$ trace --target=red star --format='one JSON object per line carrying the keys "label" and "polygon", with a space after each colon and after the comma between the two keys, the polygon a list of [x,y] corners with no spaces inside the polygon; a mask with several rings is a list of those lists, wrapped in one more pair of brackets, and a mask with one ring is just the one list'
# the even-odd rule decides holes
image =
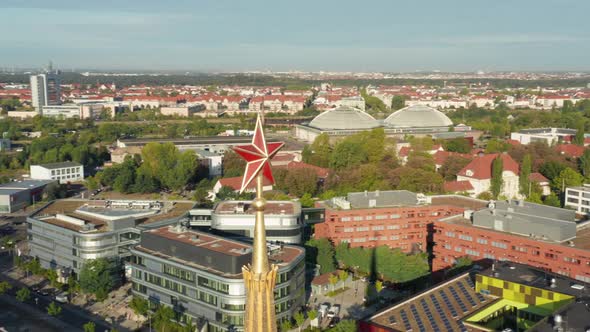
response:
{"label": "red star", "polygon": [[242,182],[240,192],[243,192],[247,187],[262,170],[263,177],[266,177],[271,183],[275,183],[270,166],[270,160],[285,143],[280,142],[266,143],[262,126],[260,115],[258,115],[254,135],[250,145],[237,146],[233,148],[235,152],[242,156],[247,162],[246,168]]}

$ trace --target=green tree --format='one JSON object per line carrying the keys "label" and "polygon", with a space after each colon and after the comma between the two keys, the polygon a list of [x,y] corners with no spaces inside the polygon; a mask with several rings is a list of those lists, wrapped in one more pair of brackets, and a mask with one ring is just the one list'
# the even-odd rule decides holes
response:
{"label": "green tree", "polygon": [[293,169],[289,169],[283,177],[277,177],[276,181],[277,187],[288,192],[289,194],[300,197],[307,193],[313,194],[317,191],[318,183],[318,177],[316,171],[310,168],[297,168]]}
{"label": "green tree", "polygon": [[280,326],[280,331],[282,332],[286,332],[291,330],[292,328],[292,324],[290,319],[285,319],[281,321]]}
{"label": "green tree", "polygon": [[544,206],[545,205],[556,207],[561,207],[561,203],[559,198],[555,193],[551,192],[550,195],[547,196],[543,202]]}
{"label": "green tree", "polygon": [[530,154],[526,154],[521,164],[519,179],[520,193],[528,197],[530,193],[530,186],[531,182],[530,177],[532,165],[531,156]]}
{"label": "green tree", "polygon": [[0,295],[5,294],[8,290],[12,289],[12,285],[5,281],[1,281],[3,282],[0,282]]}
{"label": "green tree", "polygon": [[455,138],[453,139],[444,141],[445,150],[450,152],[465,153],[470,153],[471,149],[471,145],[469,141],[464,138]]}
{"label": "green tree", "polygon": [[109,291],[114,287],[115,270],[114,263],[104,258],[98,258],[100,259],[88,260],[83,266],[79,275],[79,279],[80,287],[84,292],[94,294],[99,302],[107,298]]}
{"label": "green tree", "polygon": [[169,331],[173,329],[175,325],[173,321],[175,318],[175,314],[172,308],[164,305],[160,305],[154,314],[153,318],[153,322],[154,326],[157,331],[164,331],[168,330]]}
{"label": "green tree", "polygon": [[301,328],[305,321],[305,316],[301,311],[297,311],[294,315],[294,319],[296,323],[296,325],[299,329],[300,332]]}
{"label": "green tree", "polygon": [[456,175],[470,162],[470,159],[460,156],[454,155],[450,155],[444,162],[442,166],[440,167],[439,172],[443,178],[447,181],[452,181],[456,179]]}
{"label": "green tree", "polygon": [[45,187],[43,191],[43,196],[45,199],[50,201],[58,199],[65,198],[67,193],[66,187],[62,184],[58,184],[57,182],[52,182]]}
{"label": "green tree", "polygon": [[345,270],[340,270],[338,273],[338,279],[342,282],[342,286],[344,287],[347,280],[348,280],[349,276],[348,272]]}
{"label": "green tree", "polygon": [[303,161],[317,166],[324,167],[328,167],[330,163],[331,150],[330,139],[329,135],[326,133],[322,133],[316,137],[310,147],[312,153],[308,160]]}
{"label": "green tree", "polygon": [[584,146],[584,138],[585,140],[584,131],[584,123],[582,122],[580,122],[577,127],[577,130],[575,135],[572,140],[572,144],[573,143],[580,146]]}
{"label": "green tree", "polygon": [[332,287],[332,291],[333,290],[335,289],[335,285],[337,284],[339,279],[338,278],[336,275],[332,274],[329,277],[329,283]]}
{"label": "green tree", "polygon": [[590,178],[590,149],[585,149],[583,154],[579,159],[579,167],[581,172],[584,177],[589,178]]}
{"label": "green tree", "polygon": [[391,109],[394,110],[398,110],[405,107],[405,102],[407,98],[408,100],[407,96],[403,95],[397,95],[392,97]]}
{"label": "green tree", "polygon": [[334,248],[329,240],[325,238],[319,239],[313,239],[309,240],[306,244],[307,248],[306,253],[310,256],[308,256],[311,263],[320,265],[320,273],[323,274],[332,272],[336,270],[335,259],[335,253]]}
{"label": "green tree", "polygon": [[376,282],[375,280],[375,289],[378,295],[379,294],[380,294],[383,289],[383,282],[381,280],[377,280]]}
{"label": "green tree", "polygon": [[134,296],[130,302],[129,307],[133,310],[136,315],[146,316],[148,312],[149,308],[149,304],[148,300],[145,299],[137,296]]}
{"label": "green tree", "polygon": [[96,328],[96,324],[94,322],[90,321],[83,325],[83,328],[84,332],[95,332]]}
{"label": "green tree", "polygon": [[[54,302],[51,302],[47,307],[47,313],[51,316],[56,316],[60,315],[62,311],[62,307],[58,305]],[[86,329],[85,330],[86,332]]]}
{"label": "green tree", "polygon": [[308,316],[309,319],[312,320],[316,319],[318,316],[318,311],[314,309],[312,310],[311,310],[307,312]]}
{"label": "green tree", "polygon": [[552,180],[551,185],[555,191],[564,192],[566,187],[581,186],[584,179],[582,175],[571,168],[567,167],[561,171],[557,177]]}
{"label": "green tree", "polygon": [[245,160],[243,159],[237,154],[231,150],[225,152],[223,159],[223,177],[233,177],[240,176],[243,174],[246,164]]}
{"label": "green tree", "polygon": [[503,171],[503,161],[500,155],[495,158],[492,164],[492,175],[490,188],[493,198],[497,199],[502,189],[503,183],[503,179],[502,175]]}
{"label": "green tree", "polygon": [[20,302],[24,302],[29,300],[31,296],[31,292],[30,291],[27,287],[22,287],[24,288],[20,288],[16,293],[16,299]]}
{"label": "green tree", "polygon": [[357,326],[357,322],[354,320],[347,319],[341,321],[332,328],[328,329],[327,332],[356,332],[358,327]]}
{"label": "green tree", "polygon": [[556,178],[567,166],[560,162],[555,160],[550,160],[542,164],[539,170],[542,174],[550,180],[552,180]]}
{"label": "green tree", "polygon": [[315,202],[311,194],[307,193],[305,193],[300,199],[300,204],[301,202],[302,207],[313,207],[315,203]]}
{"label": "green tree", "polygon": [[509,145],[505,142],[501,140],[496,139],[493,139],[489,140],[486,147],[485,152],[486,153],[490,154],[491,153],[495,153],[504,152],[508,150]]}

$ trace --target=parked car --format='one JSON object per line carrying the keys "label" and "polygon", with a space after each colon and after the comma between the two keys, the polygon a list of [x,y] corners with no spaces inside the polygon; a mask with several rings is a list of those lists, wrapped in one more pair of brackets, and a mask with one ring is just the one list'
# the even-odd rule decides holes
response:
{"label": "parked car", "polygon": [[327,315],[328,318],[333,318],[338,316],[340,309],[340,305],[336,304],[332,306],[328,312]]}
{"label": "parked car", "polygon": [[49,290],[45,289],[39,289],[35,292],[38,294],[42,296],[49,296],[51,294]]}
{"label": "parked car", "polygon": [[331,305],[327,302],[320,304],[320,306],[318,312],[321,316],[321,317],[325,317],[328,313],[328,311]]}
{"label": "parked car", "polygon": [[336,325],[340,322],[340,318],[336,316],[337,317],[333,317],[330,322],[329,325],[330,328],[334,327]]}
{"label": "parked car", "polygon": [[55,296],[55,301],[62,303],[67,303],[69,301],[67,293],[61,293]]}

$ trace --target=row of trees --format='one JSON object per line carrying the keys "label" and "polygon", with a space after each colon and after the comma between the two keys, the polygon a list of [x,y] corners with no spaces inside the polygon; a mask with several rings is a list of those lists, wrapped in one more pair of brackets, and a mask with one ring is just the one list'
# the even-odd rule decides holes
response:
{"label": "row of trees", "polygon": [[375,248],[351,247],[346,243],[339,243],[335,249],[329,239],[324,238],[320,239],[311,239],[306,243],[307,261],[312,264],[316,264],[320,265],[320,273],[323,274],[336,271],[337,266],[366,275],[373,275],[385,280],[397,282],[404,282],[416,279],[429,273],[428,257],[426,253],[410,254],[406,254],[398,248],[393,249],[386,246],[380,246]]}
{"label": "row of trees", "polygon": [[206,176],[206,168],[200,165],[197,157],[193,151],[180,152],[172,143],[161,144],[157,143],[149,143],[143,149],[141,155],[127,156],[123,163],[107,168],[97,174],[95,179],[88,179],[89,183],[97,182],[105,186],[111,186],[114,190],[124,193],[152,193],[161,189],[180,190]]}

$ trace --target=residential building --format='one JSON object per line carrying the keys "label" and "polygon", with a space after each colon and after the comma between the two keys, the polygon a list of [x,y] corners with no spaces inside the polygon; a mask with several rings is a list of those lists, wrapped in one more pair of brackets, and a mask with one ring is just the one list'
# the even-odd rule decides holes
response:
{"label": "residential building", "polygon": [[[287,201],[268,201],[266,205],[265,214],[265,218],[266,236],[268,241],[276,241],[284,243],[301,244],[304,224],[301,218],[301,206],[299,202]],[[216,204],[211,214],[211,221],[210,226],[211,230],[221,235],[247,239],[253,238],[254,234],[255,216],[255,210],[250,201],[223,201]]]}
{"label": "residential building", "polygon": [[583,186],[575,187],[567,187],[565,194],[565,200],[564,205],[568,207],[574,208],[578,213],[586,215],[590,214],[590,184],[584,184]]}
{"label": "residential building", "polygon": [[[132,248],[132,291],[134,295],[146,298],[152,302],[173,307],[180,321],[185,322],[189,317],[194,322],[202,322],[201,331],[243,331],[246,291],[242,275],[242,267],[250,263],[252,258],[252,248],[248,244],[176,226],[168,226],[150,230],[143,233],[140,243]],[[268,244],[268,252],[270,263],[279,266],[275,291],[275,304],[277,320],[290,319],[293,315],[305,302],[305,251],[301,247]]]}
{"label": "residential building", "polygon": [[490,192],[491,188],[492,172],[492,167],[493,163],[496,158],[501,158],[503,167],[502,176],[503,181],[500,195],[510,198],[519,197],[519,165],[507,154],[503,153],[501,154],[488,154],[476,157],[457,174],[457,181],[468,181],[473,188],[473,195],[476,196],[483,192]]}
{"label": "residential building", "polygon": [[533,128],[531,129],[523,129],[517,132],[512,132],[510,138],[517,141],[523,145],[527,145],[534,142],[543,142],[550,146],[557,144],[557,143],[566,141],[567,138],[570,138],[576,134],[576,129],[556,128]]}
{"label": "residential building", "polygon": [[115,200],[58,200],[52,202],[27,218],[30,256],[38,258],[42,267],[60,270],[65,276],[72,272],[78,274],[86,260],[101,258],[113,259],[119,263],[128,259],[131,254],[129,248],[133,245],[138,243],[142,230],[164,224],[177,223],[179,218],[186,215],[193,203],[174,202]]}
{"label": "residential building", "polygon": [[488,269],[463,274],[428,289],[412,297],[381,311],[360,323],[360,330],[370,332],[399,331],[472,331],[476,332],[491,331],[584,331],[590,322],[587,308],[590,304],[586,290],[590,285],[525,265],[512,263],[493,263],[489,260],[485,262],[492,265]]}
{"label": "residential building", "polygon": [[428,226],[439,218],[463,213],[464,209],[460,204],[482,206],[480,202],[466,197],[454,199],[453,203],[430,204],[427,197],[422,194],[417,194],[403,190],[398,191],[384,191],[349,193],[346,197],[337,197],[322,203],[325,210],[325,222],[315,225],[314,238],[327,238],[337,245],[343,242],[348,243],[352,247],[374,247],[382,245],[386,245],[392,248],[399,248],[405,252],[427,251]]}
{"label": "residential building", "polygon": [[27,180],[25,181],[17,181],[0,184],[0,213],[13,213],[37,202],[41,201],[44,188],[50,183],[54,182],[56,180]]}
{"label": "residential building", "polygon": [[39,114],[43,114],[43,107],[53,105],[61,105],[61,100],[60,75],[59,71],[53,71],[50,67],[49,71],[42,74],[34,75],[30,76],[31,98],[32,105]]}
{"label": "residential building", "polygon": [[[588,222],[575,219],[575,211],[515,200],[491,202],[484,209],[472,209],[473,213],[467,210],[462,214],[440,219],[434,222],[432,238],[434,242],[432,268],[434,272],[452,267],[459,257],[468,257],[475,261],[485,259],[514,262],[525,264],[556,273],[581,281],[590,282],[590,229]],[[443,199],[442,195],[431,200]]]}
{"label": "residential building", "polygon": [[66,183],[84,180],[84,172],[83,167],[80,163],[74,162],[59,162],[61,163],[56,163],[36,165],[30,165],[30,175],[31,179],[57,180],[61,183]]}
{"label": "residential building", "polygon": [[222,176],[223,170],[223,155],[221,154],[205,150],[197,149],[195,151],[202,165],[207,168],[208,172],[208,177],[211,178]]}
{"label": "residential building", "polygon": [[[243,179],[242,175],[237,177],[220,178],[216,183],[213,188],[212,193],[216,195],[218,194],[222,187],[228,187],[234,190],[234,192],[240,192]],[[263,182],[263,191],[269,191],[273,190],[273,185],[269,180],[265,178]],[[256,183],[252,182],[245,188],[244,192],[253,193],[256,191]]]}

